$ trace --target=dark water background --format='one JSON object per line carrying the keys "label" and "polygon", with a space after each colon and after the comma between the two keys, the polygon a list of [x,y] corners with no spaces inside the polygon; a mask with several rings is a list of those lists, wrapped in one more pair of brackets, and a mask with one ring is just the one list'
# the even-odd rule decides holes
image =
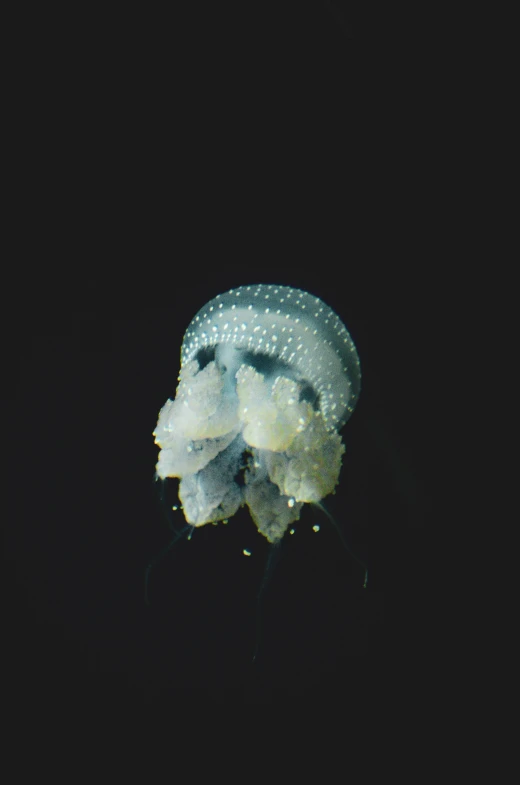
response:
{"label": "dark water background", "polygon": [[[39,133],[27,139],[24,171],[34,216],[21,232],[20,267],[26,250],[41,261],[20,321],[12,324],[15,384],[5,397],[17,403],[16,513],[6,522],[5,627],[12,685],[24,695],[108,705],[302,701],[331,702],[369,694],[375,682],[401,678],[427,650],[426,549],[431,474],[423,449],[431,427],[425,398],[428,358],[423,349],[432,241],[422,229],[422,209],[409,196],[415,174],[399,170],[395,126],[399,100],[383,75],[375,80],[345,13],[337,3],[310,3],[248,21],[176,20],[170,43],[150,21],[150,36],[132,27],[98,36],[95,54],[77,30],[62,47],[46,49],[28,81]],[[343,433],[346,449],[340,485],[327,504],[354,550],[369,565],[369,586],[363,590],[363,570],[347,555],[328,520],[307,509],[284,547],[264,597],[262,642],[256,663],[251,663],[256,627],[256,599],[268,548],[243,510],[226,526],[207,526],[176,546],[150,575],[150,607],[144,604],[144,570],[171,538],[158,502],[153,480],[157,451],[152,435],[159,409],[175,390],[182,336],[193,315],[208,300],[231,287],[258,282],[292,285],[317,294],[341,316],[358,347],[363,375],[360,403]]]}

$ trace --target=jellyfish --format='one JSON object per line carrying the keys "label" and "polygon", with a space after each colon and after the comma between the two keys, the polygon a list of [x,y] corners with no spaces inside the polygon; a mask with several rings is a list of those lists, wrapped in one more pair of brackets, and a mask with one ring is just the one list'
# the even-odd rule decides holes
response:
{"label": "jellyfish", "polygon": [[197,313],[185,333],[181,349],[181,365],[175,399],[167,401],[161,409],[153,436],[160,450],[156,467],[157,478],[179,478],[178,494],[187,523],[195,527],[230,519],[242,506],[247,506],[258,530],[270,543],[277,544],[291,525],[299,519],[304,504],[318,504],[336,489],[345,448],[339,432],[351,415],[359,398],[361,376],[359,358],[352,338],[337,314],[318,297],[292,287],[262,284],[238,287],[214,298]]}

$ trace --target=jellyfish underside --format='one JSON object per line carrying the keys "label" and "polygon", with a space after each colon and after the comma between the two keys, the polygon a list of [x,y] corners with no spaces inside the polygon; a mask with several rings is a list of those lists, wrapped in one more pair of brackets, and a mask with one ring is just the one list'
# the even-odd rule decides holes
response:
{"label": "jellyfish underside", "polygon": [[288,526],[299,518],[303,503],[320,501],[334,490],[338,480],[344,446],[336,431],[328,432],[320,412],[308,400],[316,397],[305,381],[289,377],[289,372],[270,358],[262,357],[258,365],[265,373],[258,372],[245,352],[237,349],[226,352],[217,350],[215,359],[200,367],[198,360],[190,361],[182,368],[175,400],[169,400],[161,410],[154,436],[161,449],[157,469],[159,477],[180,477],[179,495],[186,520],[195,526],[228,519],[245,503],[259,531],[272,543],[281,539]]}

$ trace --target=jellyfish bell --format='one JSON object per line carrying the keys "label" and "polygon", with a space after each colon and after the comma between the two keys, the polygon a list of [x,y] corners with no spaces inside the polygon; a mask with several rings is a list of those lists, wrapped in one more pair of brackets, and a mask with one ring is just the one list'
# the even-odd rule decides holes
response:
{"label": "jellyfish bell", "polygon": [[350,334],[335,312],[320,299],[304,291],[283,286],[261,284],[239,287],[214,298],[197,313],[186,331],[181,348],[181,367],[175,400],[168,400],[161,410],[154,434],[160,452],[156,469],[158,478],[179,477],[179,496],[186,521],[196,527],[229,519],[245,504],[260,533],[271,543],[279,543],[288,527],[298,519],[305,503],[320,503],[338,484],[344,447],[339,432],[353,412],[359,395],[361,376],[358,355]]}

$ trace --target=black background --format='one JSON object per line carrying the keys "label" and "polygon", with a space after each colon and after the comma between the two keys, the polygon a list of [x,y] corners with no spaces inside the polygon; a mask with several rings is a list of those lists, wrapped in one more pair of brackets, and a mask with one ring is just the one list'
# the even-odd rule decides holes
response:
{"label": "black background", "polygon": [[[13,475],[18,505],[6,525],[5,616],[13,692],[36,699],[105,705],[305,701],[337,702],[340,697],[369,694],[376,682],[405,678],[427,650],[426,524],[429,513],[429,468],[421,450],[430,430],[425,402],[424,299],[431,242],[422,232],[421,209],[408,197],[414,173],[399,173],[392,88],[383,73],[374,81],[346,11],[338,2],[281,4],[240,19],[197,17],[96,24],[71,20],[67,36],[50,37],[25,75],[27,122],[21,122],[20,176],[12,199],[26,209],[14,266],[36,258],[38,270],[27,275],[27,303],[11,327],[15,384],[4,396],[19,405],[12,420],[18,446]],[[343,433],[346,451],[339,488],[326,503],[355,552],[369,564],[369,587],[362,589],[363,569],[349,557],[327,519],[308,509],[283,543],[281,557],[264,596],[262,642],[256,663],[251,662],[257,619],[256,598],[269,549],[243,510],[225,526],[206,526],[179,544],[151,571],[149,607],[144,604],[144,570],[172,537],[157,499],[154,468],[158,453],[152,435],[160,407],[174,395],[183,333],[194,314],[211,298],[231,287],[260,282],[292,285],[318,295],[342,317],[359,350],[363,374],[361,401]]]}

